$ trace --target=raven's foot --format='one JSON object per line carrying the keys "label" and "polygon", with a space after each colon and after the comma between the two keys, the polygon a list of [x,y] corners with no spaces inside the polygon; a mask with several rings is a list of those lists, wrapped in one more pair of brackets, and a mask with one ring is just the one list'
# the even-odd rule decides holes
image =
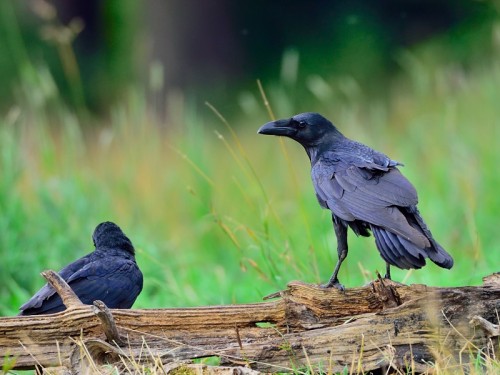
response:
{"label": "raven's foot", "polygon": [[386,272],[383,278],[382,278],[381,274],[377,271],[376,270],[377,279],[380,280],[388,280],[392,281],[391,277],[390,272]]}
{"label": "raven's foot", "polygon": [[340,291],[340,292],[345,293],[345,287],[340,283],[338,279],[333,279],[335,280],[329,280],[327,283],[319,285],[323,288],[335,288]]}

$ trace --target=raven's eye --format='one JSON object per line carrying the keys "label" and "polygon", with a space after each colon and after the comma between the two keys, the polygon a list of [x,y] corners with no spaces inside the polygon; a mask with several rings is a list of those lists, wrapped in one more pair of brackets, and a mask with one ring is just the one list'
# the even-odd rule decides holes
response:
{"label": "raven's eye", "polygon": [[301,128],[305,128],[307,124],[305,121],[301,121],[299,122],[298,123],[298,127]]}

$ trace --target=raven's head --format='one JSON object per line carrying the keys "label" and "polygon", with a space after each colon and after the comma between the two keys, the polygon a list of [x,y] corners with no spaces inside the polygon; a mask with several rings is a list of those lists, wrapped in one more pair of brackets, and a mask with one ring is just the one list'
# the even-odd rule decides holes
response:
{"label": "raven's head", "polygon": [[120,249],[128,252],[134,255],[135,250],[130,240],[122,231],[119,226],[113,223],[108,221],[99,224],[95,229],[92,237],[94,245],[96,248],[111,248]]}
{"label": "raven's head", "polygon": [[306,148],[320,145],[323,141],[330,140],[335,137],[342,137],[341,134],[329,120],[317,113],[308,112],[296,115],[288,119],[283,119],[267,123],[258,130],[258,134],[281,136],[285,136],[293,139],[301,144]]}

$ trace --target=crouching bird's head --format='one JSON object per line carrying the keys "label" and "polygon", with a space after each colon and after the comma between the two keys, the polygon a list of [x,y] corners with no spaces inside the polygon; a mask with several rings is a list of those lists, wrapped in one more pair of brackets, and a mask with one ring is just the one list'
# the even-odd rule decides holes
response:
{"label": "crouching bird's head", "polygon": [[96,249],[105,249],[107,248],[112,249],[114,248],[123,250],[135,255],[135,250],[133,245],[129,238],[125,235],[118,225],[110,221],[101,223],[96,227],[92,236],[93,242]]}
{"label": "crouching bird's head", "polygon": [[335,138],[343,137],[331,122],[318,113],[307,112],[299,114],[287,119],[281,119],[267,123],[258,130],[258,134],[281,136],[288,137],[295,140],[305,147],[314,147],[326,141],[331,141]]}

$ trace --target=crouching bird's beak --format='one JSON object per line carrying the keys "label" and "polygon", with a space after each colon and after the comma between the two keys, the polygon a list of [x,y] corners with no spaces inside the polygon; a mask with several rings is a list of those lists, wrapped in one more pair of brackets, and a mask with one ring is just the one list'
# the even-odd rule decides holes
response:
{"label": "crouching bird's beak", "polygon": [[258,129],[258,134],[269,135],[281,136],[292,137],[297,133],[297,129],[294,128],[291,124],[291,119],[283,119],[280,120],[269,122]]}

